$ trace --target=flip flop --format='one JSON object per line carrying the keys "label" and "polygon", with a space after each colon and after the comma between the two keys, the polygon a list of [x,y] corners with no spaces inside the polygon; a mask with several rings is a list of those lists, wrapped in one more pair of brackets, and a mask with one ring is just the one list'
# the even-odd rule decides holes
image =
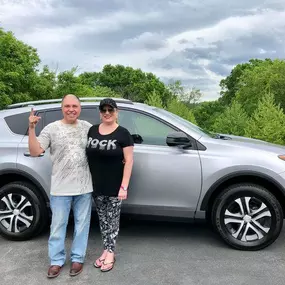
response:
{"label": "flip flop", "polygon": [[113,262],[105,263],[103,260],[103,264],[106,265],[112,264],[112,266],[106,269],[103,269],[101,268],[102,273],[103,272],[107,272],[113,269],[116,259],[114,257],[114,261]]}
{"label": "flip flop", "polygon": [[103,263],[105,259],[99,259],[99,263],[100,261],[101,265],[98,265],[97,262],[98,258],[93,264],[95,268],[100,268],[102,266],[102,261]]}

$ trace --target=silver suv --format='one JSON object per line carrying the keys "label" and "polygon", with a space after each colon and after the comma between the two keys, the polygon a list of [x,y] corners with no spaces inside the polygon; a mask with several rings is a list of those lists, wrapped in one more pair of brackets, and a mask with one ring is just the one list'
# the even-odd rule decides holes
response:
{"label": "silver suv", "polygon": [[[223,240],[233,248],[245,250],[258,250],[266,247],[276,240],[282,228],[285,205],[285,147],[247,138],[209,133],[187,121],[165,110],[123,99],[114,98],[117,102],[120,110],[119,123],[130,131],[135,141],[134,167],[130,185],[129,198],[124,204],[122,210],[127,215],[133,214],[166,219],[180,218],[189,220],[207,219]],[[39,234],[49,223],[49,194],[51,171],[51,164],[48,151],[38,157],[31,157],[28,150],[28,117],[32,105],[42,119],[36,128],[37,135],[47,124],[62,118],[60,99],[15,104],[0,112],[0,233],[6,238],[12,240],[27,240]],[[99,124],[98,101],[102,98],[82,98],[82,111],[80,119],[88,121],[93,124]]]}

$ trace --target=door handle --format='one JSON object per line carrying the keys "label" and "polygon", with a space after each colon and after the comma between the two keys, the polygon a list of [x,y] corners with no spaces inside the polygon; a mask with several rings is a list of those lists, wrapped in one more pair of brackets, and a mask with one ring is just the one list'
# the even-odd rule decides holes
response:
{"label": "door handle", "polygon": [[[24,155],[24,156],[29,157],[31,157],[31,154],[29,152],[25,152]],[[45,155],[42,153],[37,157],[42,157]]]}

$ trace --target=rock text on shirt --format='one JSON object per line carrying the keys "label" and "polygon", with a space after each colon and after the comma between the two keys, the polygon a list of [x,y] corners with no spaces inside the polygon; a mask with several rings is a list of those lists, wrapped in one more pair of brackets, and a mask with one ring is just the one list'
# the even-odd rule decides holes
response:
{"label": "rock text on shirt", "polygon": [[87,145],[87,147],[94,148],[98,148],[98,145],[100,150],[115,150],[117,149],[117,145],[116,144],[117,140],[116,139],[102,140],[94,139],[91,137],[89,137]]}

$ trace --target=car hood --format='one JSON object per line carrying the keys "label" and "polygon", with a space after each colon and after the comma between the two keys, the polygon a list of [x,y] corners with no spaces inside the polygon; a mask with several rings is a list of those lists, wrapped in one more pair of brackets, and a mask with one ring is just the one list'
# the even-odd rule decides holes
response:
{"label": "car hood", "polygon": [[271,143],[257,139],[250,138],[232,135],[224,134],[219,134],[220,138],[217,139],[220,140],[229,145],[245,146],[246,147],[268,151],[280,154],[285,154],[285,146],[284,146],[277,144]]}

